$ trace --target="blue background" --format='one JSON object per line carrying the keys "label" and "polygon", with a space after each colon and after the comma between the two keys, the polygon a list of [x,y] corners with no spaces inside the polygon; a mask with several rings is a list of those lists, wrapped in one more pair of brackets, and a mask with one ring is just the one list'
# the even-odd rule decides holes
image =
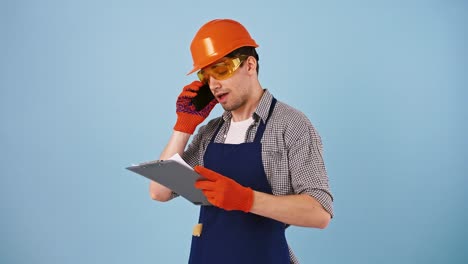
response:
{"label": "blue background", "polygon": [[[259,44],[261,83],[279,99],[303,111],[321,134],[325,148],[325,160],[335,201],[335,217],[326,230],[290,227],[287,232],[289,243],[302,263],[468,263],[467,148],[468,28],[468,6],[466,1],[353,1],[349,2],[321,1],[0,1],[0,161],[1,173],[0,196],[0,263],[185,263],[188,258],[192,227],[197,222],[198,208],[181,199],[161,204],[150,199],[147,180],[123,169],[132,163],[156,159],[168,140],[175,120],[175,100],[182,87],[194,79],[185,75],[192,67],[189,45],[199,26],[214,18],[233,18],[244,24]],[[220,115],[222,108],[218,106],[212,116]]]}

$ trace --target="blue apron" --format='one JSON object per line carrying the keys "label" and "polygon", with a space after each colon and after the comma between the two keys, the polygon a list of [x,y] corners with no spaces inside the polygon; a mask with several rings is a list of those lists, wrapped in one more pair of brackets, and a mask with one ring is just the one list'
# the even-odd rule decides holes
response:
{"label": "blue apron", "polygon": [[[285,236],[285,224],[272,219],[250,213],[245,213],[241,211],[229,211],[213,206],[201,206],[200,211],[199,223],[203,224],[202,232],[200,237],[193,236],[189,264],[227,264],[231,263],[240,264],[258,263],[281,264],[290,263],[289,252]],[[204,166],[234,180],[242,185],[264,193],[273,194],[264,170],[261,152],[262,151],[261,140],[267,123],[276,103],[276,99],[272,100],[268,117],[265,123],[261,122],[257,130],[254,143],[230,144],[215,143],[214,140],[222,125],[221,123],[211,139],[204,156]]]}

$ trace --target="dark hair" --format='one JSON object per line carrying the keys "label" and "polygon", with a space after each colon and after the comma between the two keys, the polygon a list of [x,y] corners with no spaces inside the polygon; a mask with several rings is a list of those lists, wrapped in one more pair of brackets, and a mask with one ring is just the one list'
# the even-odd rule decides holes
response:
{"label": "dark hair", "polygon": [[241,55],[253,56],[256,60],[257,61],[257,65],[256,70],[258,75],[259,71],[259,65],[258,60],[259,62],[259,56],[256,51],[255,47],[248,46],[244,46],[244,47],[239,48],[226,55],[226,57],[235,57]]}

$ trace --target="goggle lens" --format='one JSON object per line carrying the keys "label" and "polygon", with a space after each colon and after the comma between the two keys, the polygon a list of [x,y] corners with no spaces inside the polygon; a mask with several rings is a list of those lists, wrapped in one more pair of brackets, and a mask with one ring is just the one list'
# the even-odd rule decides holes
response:
{"label": "goggle lens", "polygon": [[226,57],[215,63],[206,67],[196,73],[198,77],[202,83],[208,83],[210,76],[217,80],[224,80],[232,76],[234,73],[248,56],[244,55],[240,55],[242,56],[231,58]]}

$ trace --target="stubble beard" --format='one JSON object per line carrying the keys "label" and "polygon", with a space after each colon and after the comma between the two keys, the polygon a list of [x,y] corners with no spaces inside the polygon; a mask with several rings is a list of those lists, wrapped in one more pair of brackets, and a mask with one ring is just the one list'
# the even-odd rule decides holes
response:
{"label": "stubble beard", "polygon": [[240,97],[238,98],[231,103],[225,104],[226,105],[221,104],[221,105],[225,111],[231,111],[231,112],[236,110],[240,108],[246,104],[247,100],[246,98]]}

